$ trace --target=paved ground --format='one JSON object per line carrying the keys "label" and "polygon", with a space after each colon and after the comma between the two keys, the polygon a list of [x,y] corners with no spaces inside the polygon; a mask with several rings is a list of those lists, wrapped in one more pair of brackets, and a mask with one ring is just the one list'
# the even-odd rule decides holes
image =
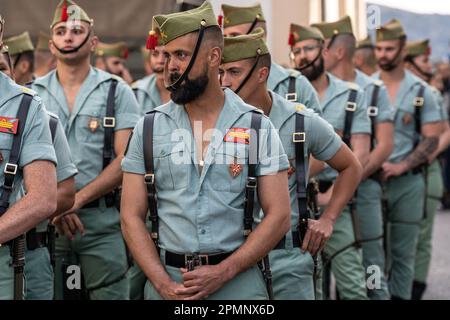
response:
{"label": "paved ground", "polygon": [[433,240],[433,253],[428,282],[428,288],[424,296],[424,299],[443,299],[450,300],[450,211],[441,211],[437,213],[435,220]]}

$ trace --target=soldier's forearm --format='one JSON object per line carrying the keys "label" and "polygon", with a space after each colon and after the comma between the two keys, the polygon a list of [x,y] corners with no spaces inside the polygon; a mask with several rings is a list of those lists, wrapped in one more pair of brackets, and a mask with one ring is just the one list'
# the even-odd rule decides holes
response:
{"label": "soldier's forearm", "polygon": [[57,216],[65,212],[70,209],[73,205],[75,200],[75,192],[76,194],[74,178],[72,177],[60,182],[57,186],[57,208],[55,212],[52,217],[52,218]]}
{"label": "soldier's forearm", "polygon": [[360,164],[356,162],[350,165],[340,172],[334,184],[333,192],[330,200],[321,218],[328,219],[334,223],[340,215],[347,204],[352,197],[355,191],[361,180],[363,170]]}
{"label": "soldier's forearm", "polygon": [[382,143],[379,143],[370,154],[368,162],[364,168],[364,170],[362,180],[366,179],[380,169],[382,165],[388,158],[393,149],[388,145],[386,145]]}
{"label": "soldier's forearm", "polygon": [[450,143],[450,126],[448,129],[447,127],[443,134],[439,137],[439,141],[438,146],[434,152],[430,155],[428,159],[429,163],[430,163],[436,159],[438,155],[444,151],[449,147]]}
{"label": "soldier's forearm", "polygon": [[76,196],[78,201],[83,205],[100,198],[105,195],[117,188],[121,184],[122,180],[122,173],[120,165],[123,158],[123,155],[114,159],[93,181],[77,192]]}
{"label": "soldier's forearm", "polygon": [[413,169],[427,162],[428,160],[428,156],[434,152],[438,146],[439,142],[439,137],[425,137],[417,146],[413,151],[403,162],[406,164],[407,170]]}

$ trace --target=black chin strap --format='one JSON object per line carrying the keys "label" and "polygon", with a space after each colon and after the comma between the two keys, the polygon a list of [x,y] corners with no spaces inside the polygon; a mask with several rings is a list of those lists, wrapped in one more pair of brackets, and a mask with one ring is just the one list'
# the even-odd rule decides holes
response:
{"label": "black chin strap", "polygon": [[249,34],[252,32],[258,22],[258,18],[255,18],[253,22],[252,23],[252,24],[246,34],[248,35]]}
{"label": "black chin strap", "polygon": [[427,82],[430,81],[433,75],[432,73],[429,73],[420,68],[414,61],[414,58],[410,57],[409,57],[405,59],[407,60],[406,61],[410,63],[421,75],[425,77]]}
{"label": "black chin strap", "polygon": [[22,53],[18,53],[20,54],[17,54],[16,59],[14,61],[13,65],[13,69],[15,70],[22,56]]}
{"label": "black chin strap", "polygon": [[69,54],[77,52],[86,44],[90,37],[91,33],[91,31],[90,30],[83,42],[77,47],[69,50],[65,50],[58,47],[53,43],[53,44],[58,51],[62,54]]}
{"label": "black chin strap", "polygon": [[321,46],[319,53],[318,54],[311,62],[304,66],[299,66],[301,67],[295,68],[295,69],[301,72],[311,66],[313,66],[316,61],[320,58],[322,54],[322,50],[323,50]]}
{"label": "black chin strap", "polygon": [[178,89],[183,81],[186,79],[190,71],[194,64],[200,48],[206,27],[202,24],[201,25],[199,31],[199,33],[195,47],[194,51],[188,66],[184,72],[180,77],[180,78],[173,83],[169,85],[166,85],[166,89],[170,91],[174,91]]}
{"label": "black chin strap", "polygon": [[249,72],[239,86],[235,91],[236,94],[238,94],[243,87],[250,78],[254,71],[258,63],[260,57],[259,53],[256,57],[256,59],[252,67]]}

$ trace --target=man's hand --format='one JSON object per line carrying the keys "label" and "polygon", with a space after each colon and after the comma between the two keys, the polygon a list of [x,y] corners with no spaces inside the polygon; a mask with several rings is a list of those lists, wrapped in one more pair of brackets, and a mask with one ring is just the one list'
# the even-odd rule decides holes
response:
{"label": "man's hand", "polygon": [[399,176],[406,172],[408,168],[406,163],[402,162],[398,163],[394,163],[386,162],[382,165],[383,173],[382,177],[384,181],[388,180],[391,177],[395,176]]}
{"label": "man's hand", "polygon": [[57,217],[51,222],[55,225],[57,229],[59,234],[67,236],[70,240],[74,240],[74,237],[77,231],[78,230],[83,237],[84,233],[84,227],[81,221],[76,213],[69,213],[71,214],[62,215]]}
{"label": "man's hand", "polygon": [[181,300],[186,299],[192,296],[192,294],[180,294],[179,292],[187,289],[183,285],[173,281],[171,281],[165,285],[160,288],[162,289],[158,291],[158,292],[163,299],[166,300]]}
{"label": "man's hand", "polygon": [[181,272],[183,273],[183,280],[184,288],[176,291],[177,294],[184,295],[192,295],[186,298],[188,300],[198,300],[207,297],[218,290],[226,283],[225,274],[222,268],[219,267],[219,265],[208,265],[206,266],[200,266],[196,268],[192,271],[187,271],[187,269],[181,268]]}
{"label": "man's hand", "polygon": [[303,241],[301,249],[303,253],[304,252],[309,251],[313,256],[315,255],[324,248],[327,240],[331,237],[333,230],[333,222],[329,219],[322,217],[318,220],[308,220],[308,229]]}

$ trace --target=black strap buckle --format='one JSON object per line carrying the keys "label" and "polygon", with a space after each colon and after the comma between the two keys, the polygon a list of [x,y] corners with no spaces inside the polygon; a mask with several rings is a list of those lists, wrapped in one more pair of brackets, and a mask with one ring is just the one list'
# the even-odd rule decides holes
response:
{"label": "black strap buckle", "polygon": [[348,101],[345,109],[347,111],[353,112],[356,111],[357,104],[354,102],[349,101],[349,103]]}
{"label": "black strap buckle", "polygon": [[116,121],[115,117],[104,117],[103,120],[103,127],[106,128],[114,128],[116,123]]}
{"label": "black strap buckle", "polygon": [[18,166],[17,164],[7,163],[6,164],[4,168],[4,172],[5,174],[9,174],[15,176],[17,174]]}
{"label": "black strap buckle", "polygon": [[292,139],[293,143],[304,143],[305,141],[305,132],[295,132],[293,133],[293,137]]}
{"label": "black strap buckle", "polygon": [[292,102],[296,102],[297,100],[297,93],[288,93],[285,95],[285,99],[288,101]]}
{"label": "black strap buckle", "polygon": [[424,105],[424,98],[422,97],[415,97],[414,100],[414,106],[417,107],[423,107]]}
{"label": "black strap buckle", "polygon": [[374,117],[378,115],[378,107],[372,106],[368,107],[368,108],[367,112],[369,116]]}
{"label": "black strap buckle", "polygon": [[257,178],[253,177],[248,177],[247,180],[246,186],[247,188],[256,189],[257,185]]}
{"label": "black strap buckle", "polygon": [[155,177],[154,174],[145,174],[144,177],[144,183],[148,185],[151,184],[149,185],[154,185],[155,181]]}

